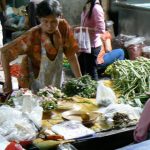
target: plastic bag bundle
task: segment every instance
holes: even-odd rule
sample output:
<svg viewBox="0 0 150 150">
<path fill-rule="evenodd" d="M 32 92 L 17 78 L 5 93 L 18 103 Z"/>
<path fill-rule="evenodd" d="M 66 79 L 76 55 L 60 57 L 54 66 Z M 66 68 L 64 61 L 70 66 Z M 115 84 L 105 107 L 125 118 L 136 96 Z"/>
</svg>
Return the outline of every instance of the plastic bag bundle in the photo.
<svg viewBox="0 0 150 150">
<path fill-rule="evenodd" d="M 77 150 L 72 144 L 68 143 L 63 143 L 65 144 L 60 144 L 57 149 L 58 150 Z"/>
<path fill-rule="evenodd" d="M 104 81 L 99 81 L 98 84 L 96 96 L 96 100 L 97 104 L 107 107 L 109 105 L 115 103 L 116 99 L 116 97 L 114 91 L 110 88 L 105 86 L 103 82 Z"/>
<path fill-rule="evenodd" d="M 18 141 L 31 140 L 35 138 L 37 134 L 37 129 L 32 125 L 28 119 L 22 116 L 22 112 L 19 111 L 14 108 L 12 108 L 8 106 L 1 106 L 0 109 L 0 131 L 1 135 L 5 137 L 7 140 L 12 141 Z"/>
<path fill-rule="evenodd" d="M 79 31 L 77 30 L 75 30 L 74 35 L 76 40 L 77 40 L 79 48 L 79 52 L 90 53 L 91 53 L 91 45 L 89 33 L 88 28 L 84 29 L 81 27 L 79 27 Z"/>
<path fill-rule="evenodd" d="M 105 117 L 106 121 L 109 126 L 114 126 L 114 116 L 116 113 L 123 114 L 129 117 L 127 118 L 131 121 L 137 122 L 139 120 L 142 110 L 140 107 L 133 107 L 127 104 L 113 104 L 109 105 L 106 109 L 105 107 L 105 110 L 103 110 L 103 116 Z"/>
</svg>

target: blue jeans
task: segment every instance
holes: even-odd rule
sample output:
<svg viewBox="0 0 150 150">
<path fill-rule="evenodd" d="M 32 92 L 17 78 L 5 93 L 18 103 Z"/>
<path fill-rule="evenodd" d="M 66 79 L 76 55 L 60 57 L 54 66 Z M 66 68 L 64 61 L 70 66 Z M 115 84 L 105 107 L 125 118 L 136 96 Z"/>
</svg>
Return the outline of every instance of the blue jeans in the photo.
<svg viewBox="0 0 150 150">
<path fill-rule="evenodd" d="M 101 71 L 99 71 L 99 69 L 103 69 L 104 72 L 104 70 L 107 66 L 111 64 L 117 60 L 123 60 L 124 58 L 124 51 L 121 49 L 117 49 L 113 50 L 110 52 L 105 54 L 104 57 L 104 63 L 102 64 L 98 64 L 96 63 L 97 57 L 101 49 L 101 47 L 96 47 L 98 48 L 92 48 L 91 50 L 91 54 L 83 53 L 80 54 L 78 58 L 79 60 L 80 67 L 81 69 L 82 75 L 88 74 L 93 78 L 91 79 L 98 80 L 98 73 L 99 75 Z"/>
<path fill-rule="evenodd" d="M 106 67 L 111 64 L 117 60 L 124 60 L 124 51 L 123 50 L 119 48 L 120 49 L 115 49 L 110 52 L 106 53 L 103 58 L 104 59 L 104 63 L 102 64 L 96 65 L 99 67 Z"/>
</svg>

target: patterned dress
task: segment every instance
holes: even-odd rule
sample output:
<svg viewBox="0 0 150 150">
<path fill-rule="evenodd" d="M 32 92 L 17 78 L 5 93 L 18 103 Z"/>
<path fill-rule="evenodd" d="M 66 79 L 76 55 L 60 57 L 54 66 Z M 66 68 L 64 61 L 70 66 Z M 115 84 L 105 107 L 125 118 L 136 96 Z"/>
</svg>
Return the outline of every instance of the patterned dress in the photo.
<svg viewBox="0 0 150 150">
<path fill-rule="evenodd" d="M 31 65 L 34 76 L 35 79 L 39 77 L 42 55 L 42 48 L 45 49 L 46 55 L 46 56 L 51 62 L 55 61 L 55 57 L 56 58 L 58 59 L 57 55 L 60 54 L 59 50 L 61 49 L 64 54 L 68 58 L 75 54 L 78 50 L 78 46 L 73 34 L 71 27 L 69 25 L 66 20 L 62 19 L 60 19 L 58 27 L 60 34 L 60 40 L 59 38 L 57 44 L 56 44 L 58 48 L 55 47 L 52 43 L 51 36 L 53 39 L 53 35 L 48 35 L 44 33 L 42 33 L 40 25 L 33 28 L 28 31 L 4 47 L 3 49 L 8 49 L 5 52 L 7 56 L 8 61 L 10 62 L 14 60 L 20 55 L 24 54 L 28 57 L 25 57 L 20 65 L 15 65 L 11 66 L 11 73 L 12 75 L 17 77 L 19 82 L 19 86 L 24 88 L 28 88 L 30 83 L 29 81 L 30 77 L 30 70 L 31 70 L 29 66 Z M 30 64 L 29 62 L 28 60 L 30 60 Z M 55 74 L 55 72 L 52 73 Z M 59 40 L 61 41 L 60 43 Z"/>
</svg>

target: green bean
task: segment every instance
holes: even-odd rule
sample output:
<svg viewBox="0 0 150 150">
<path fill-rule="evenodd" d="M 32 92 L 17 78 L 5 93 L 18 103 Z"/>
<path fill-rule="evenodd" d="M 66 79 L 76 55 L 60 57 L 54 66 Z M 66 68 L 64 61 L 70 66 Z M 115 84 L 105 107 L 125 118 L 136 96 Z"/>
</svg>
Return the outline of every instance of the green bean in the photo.
<svg viewBox="0 0 150 150">
<path fill-rule="evenodd" d="M 115 90 L 117 90 L 121 91 L 121 94 L 126 96 L 126 98 L 130 99 L 135 97 L 136 95 L 140 95 L 144 93 L 146 90 L 150 91 L 150 59 L 149 59 L 141 57 L 133 61 L 129 60 L 123 60 L 121 61 L 119 60 L 114 63 L 109 71 L 109 72 L 112 77 L 114 85 Z"/>
</svg>

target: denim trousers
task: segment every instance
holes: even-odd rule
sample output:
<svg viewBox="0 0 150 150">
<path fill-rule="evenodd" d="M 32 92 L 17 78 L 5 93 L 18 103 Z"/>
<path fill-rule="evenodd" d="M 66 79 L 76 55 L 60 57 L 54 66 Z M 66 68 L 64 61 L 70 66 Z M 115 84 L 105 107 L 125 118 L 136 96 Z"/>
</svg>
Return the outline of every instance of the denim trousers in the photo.
<svg viewBox="0 0 150 150">
<path fill-rule="evenodd" d="M 109 65 L 116 61 L 117 60 L 124 60 L 124 51 L 121 49 L 115 49 L 105 54 L 103 58 L 104 59 L 104 63 L 100 64 L 98 64 L 96 63 L 97 57 L 101 49 L 101 47 L 96 47 L 98 48 L 92 48 L 91 50 L 91 54 L 85 53 L 82 52 L 78 57 L 79 62 L 82 74 L 83 75 L 88 74 L 90 75 L 92 79 L 97 80 L 98 80 L 98 69 L 104 69 Z"/>
</svg>

